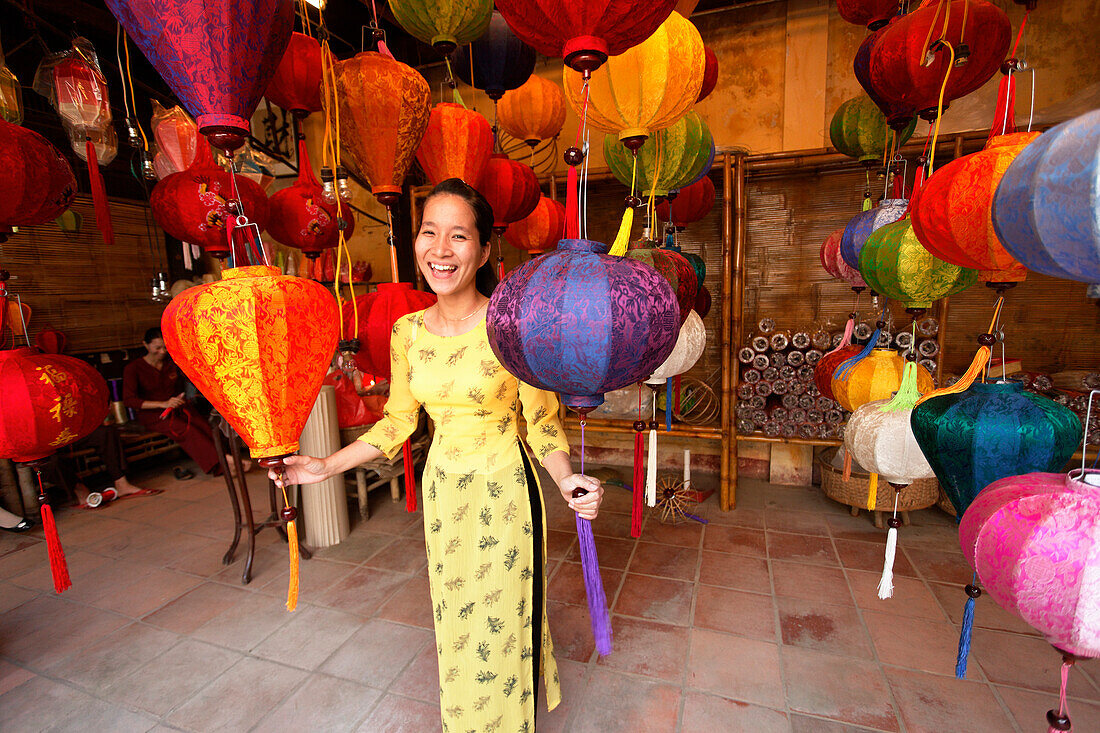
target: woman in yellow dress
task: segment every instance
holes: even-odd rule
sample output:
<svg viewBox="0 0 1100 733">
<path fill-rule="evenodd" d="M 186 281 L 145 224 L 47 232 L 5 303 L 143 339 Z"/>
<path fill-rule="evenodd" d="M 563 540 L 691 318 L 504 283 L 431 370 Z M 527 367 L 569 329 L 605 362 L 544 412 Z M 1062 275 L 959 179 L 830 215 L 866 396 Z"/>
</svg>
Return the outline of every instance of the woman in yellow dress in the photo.
<svg viewBox="0 0 1100 733">
<path fill-rule="evenodd" d="M 573 472 L 555 394 L 522 383 L 503 368 L 489 346 L 485 323 L 488 283 L 495 282 L 489 262 L 492 209 L 480 193 L 456 178 L 438 184 L 425 201 L 422 223 L 414 245 L 416 263 L 438 297 L 436 305 L 399 319 L 392 330 L 390 395 L 381 421 L 353 444 L 328 457 L 295 456 L 285 459 L 289 483 L 313 483 L 384 455 L 393 458 L 417 425 L 419 408 L 423 405 L 437 426 L 422 478 L 424 521 L 439 668 L 443 730 L 457 733 L 470 731 L 533 732 L 538 677 L 544 676 L 548 710 L 560 702 L 559 680 L 545 613 L 545 527 L 542 492 L 519 432 L 519 415 L 527 422 L 526 443 L 557 484 L 561 496 L 582 518 L 595 519 L 604 489 L 596 479 Z M 571 498 L 575 488 L 587 489 L 587 495 Z"/>
</svg>

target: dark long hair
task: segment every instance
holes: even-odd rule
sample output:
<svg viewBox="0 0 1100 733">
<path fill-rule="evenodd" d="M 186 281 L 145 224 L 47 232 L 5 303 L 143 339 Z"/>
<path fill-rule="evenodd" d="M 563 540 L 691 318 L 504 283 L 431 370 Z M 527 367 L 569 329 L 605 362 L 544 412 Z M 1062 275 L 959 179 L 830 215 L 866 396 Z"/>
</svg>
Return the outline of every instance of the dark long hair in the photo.
<svg viewBox="0 0 1100 733">
<path fill-rule="evenodd" d="M 449 178 L 436 185 L 424 201 L 424 205 L 434 197 L 440 195 L 452 195 L 461 199 L 470 206 L 474 216 L 479 242 L 482 246 L 491 246 L 492 229 L 494 218 L 492 207 L 482 194 L 470 185 L 458 178 Z M 490 297 L 498 281 L 492 265 L 492 257 L 476 271 L 475 286 L 481 294 Z"/>
</svg>

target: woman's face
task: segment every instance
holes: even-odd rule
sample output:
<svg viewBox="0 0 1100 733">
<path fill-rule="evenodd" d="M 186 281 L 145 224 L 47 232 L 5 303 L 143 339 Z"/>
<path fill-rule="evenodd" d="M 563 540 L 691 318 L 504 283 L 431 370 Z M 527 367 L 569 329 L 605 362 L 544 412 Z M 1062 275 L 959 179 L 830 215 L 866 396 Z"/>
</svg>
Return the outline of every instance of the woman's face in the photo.
<svg viewBox="0 0 1100 733">
<path fill-rule="evenodd" d="M 462 292 L 473 286 L 477 270 L 488 260 L 490 252 L 488 243 L 483 244 L 478 241 L 478 234 L 473 209 L 462 199 L 455 195 L 441 194 L 430 198 L 424 207 L 422 224 L 414 244 L 415 257 L 419 268 L 437 295 L 449 295 Z"/>
<path fill-rule="evenodd" d="M 158 337 L 144 344 L 147 350 L 148 355 L 153 361 L 158 362 L 164 360 L 168 354 L 163 339 Z"/>
</svg>

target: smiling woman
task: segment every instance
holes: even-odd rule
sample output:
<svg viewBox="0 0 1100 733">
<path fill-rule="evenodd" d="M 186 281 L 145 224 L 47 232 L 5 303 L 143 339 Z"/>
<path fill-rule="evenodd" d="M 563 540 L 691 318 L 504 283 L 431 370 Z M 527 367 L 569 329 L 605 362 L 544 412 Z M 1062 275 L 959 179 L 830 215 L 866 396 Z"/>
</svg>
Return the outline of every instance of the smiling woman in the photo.
<svg viewBox="0 0 1100 733">
<path fill-rule="evenodd" d="M 538 677 L 544 676 L 549 710 L 560 702 L 559 681 L 545 609 L 545 530 L 543 493 L 531 460 L 537 458 L 553 478 L 564 500 L 581 518 L 595 518 L 604 492 L 599 480 L 573 472 L 556 395 L 525 384 L 504 369 L 489 346 L 484 314 L 495 279 L 488 261 L 493 211 L 482 195 L 456 178 L 440 183 L 425 201 L 422 223 L 414 246 L 416 263 L 438 297 L 437 304 L 399 319 L 392 330 L 390 395 L 382 419 L 358 441 L 325 459 L 297 455 L 286 460 L 289 483 L 313 483 L 384 455 L 393 457 L 416 427 L 422 405 L 437 426 L 423 474 L 423 510 L 444 724 L 449 730 L 534 730 Z M 526 445 L 520 440 L 520 414 L 527 423 Z M 584 497 L 571 498 L 577 487 L 588 492 Z"/>
</svg>

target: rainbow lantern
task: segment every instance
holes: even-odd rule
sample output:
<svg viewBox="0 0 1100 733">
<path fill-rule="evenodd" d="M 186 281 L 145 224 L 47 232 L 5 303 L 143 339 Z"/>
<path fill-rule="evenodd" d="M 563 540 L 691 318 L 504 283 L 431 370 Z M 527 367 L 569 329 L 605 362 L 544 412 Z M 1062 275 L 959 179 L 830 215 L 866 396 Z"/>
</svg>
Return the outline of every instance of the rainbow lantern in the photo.
<svg viewBox="0 0 1100 733">
<path fill-rule="evenodd" d="M 390 9 L 398 23 L 412 36 L 432 46 L 445 56 L 450 56 L 458 46 L 467 44 L 482 36 L 489 27 L 493 11 L 492 0 L 389 0 Z"/>
<path fill-rule="evenodd" d="M 945 262 L 929 253 L 917 239 L 911 219 L 905 219 L 883 226 L 872 233 L 867 239 L 859 254 L 859 270 L 868 286 L 875 292 L 903 303 L 909 310 L 924 311 L 936 300 L 958 293 L 974 284 L 978 279 L 978 272 Z"/>
<path fill-rule="evenodd" d="M 108 412 L 108 389 L 103 377 L 85 362 L 68 356 L 40 353 L 28 347 L 0 351 L 0 457 L 30 464 L 38 475 L 40 462 L 59 449 L 88 435 L 102 423 Z M 55 590 L 58 594 L 72 586 L 52 511 L 39 476 L 39 504 Z"/>
<path fill-rule="evenodd" d="M 415 155 L 429 181 L 434 185 L 450 178 L 458 178 L 475 188 L 479 187 L 494 145 L 493 131 L 488 121 L 483 115 L 455 103 L 441 103 L 432 108 L 428 122 Z"/>
<path fill-rule="evenodd" d="M 566 112 L 565 98 L 561 86 L 538 75 L 532 75 L 527 81 L 514 91 L 504 96 L 499 105 L 498 112 L 498 121 L 502 129 L 510 135 L 524 142 L 533 149 L 541 141 L 556 137 L 560 132 L 564 123 Z"/>
<path fill-rule="evenodd" d="M 533 255 L 540 254 L 554 248 L 559 240 L 563 238 L 565 229 L 565 205 L 541 195 L 534 210 L 525 218 L 508 225 L 503 235 L 505 241 L 518 249 L 524 250 Z"/>
<path fill-rule="evenodd" d="M 1100 195 L 1100 110 L 1090 112 L 1050 129 L 1022 151 L 1006 170 L 994 195 L 992 218 L 997 237 L 1009 254 L 1029 269 L 1056 277 L 1092 283 L 1100 282 L 1100 223 L 1096 216 L 1096 204 Z"/>
</svg>

